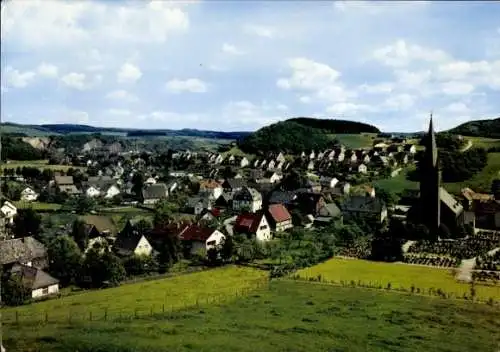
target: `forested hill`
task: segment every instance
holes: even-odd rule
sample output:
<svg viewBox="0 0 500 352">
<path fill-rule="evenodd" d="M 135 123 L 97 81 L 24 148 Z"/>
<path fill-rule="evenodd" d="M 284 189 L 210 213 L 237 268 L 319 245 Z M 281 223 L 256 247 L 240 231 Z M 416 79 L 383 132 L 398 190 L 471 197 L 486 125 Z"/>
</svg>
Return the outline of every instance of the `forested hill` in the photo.
<svg viewBox="0 0 500 352">
<path fill-rule="evenodd" d="M 370 133 L 380 133 L 380 130 L 376 127 L 372 125 L 364 123 L 353 121 L 344 120 L 328 119 L 319 119 L 303 117 L 299 117 L 286 120 L 288 122 L 292 122 L 297 123 L 304 126 L 315 128 L 323 130 L 328 133 L 335 134 L 347 134 Z"/>
<path fill-rule="evenodd" d="M 480 137 L 496 138 L 500 138 L 500 117 L 494 119 L 470 121 L 460 125 L 448 131 L 453 134 L 458 134 L 467 136 Z"/>
</svg>

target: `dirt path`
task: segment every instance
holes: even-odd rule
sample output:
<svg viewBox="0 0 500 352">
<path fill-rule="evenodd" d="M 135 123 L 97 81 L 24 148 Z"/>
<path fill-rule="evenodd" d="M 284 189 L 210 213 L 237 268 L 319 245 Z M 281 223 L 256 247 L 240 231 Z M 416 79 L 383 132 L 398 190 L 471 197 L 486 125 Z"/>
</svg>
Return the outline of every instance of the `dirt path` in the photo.
<svg viewBox="0 0 500 352">
<path fill-rule="evenodd" d="M 473 144 L 472 140 L 468 140 L 467 144 L 464 148 L 463 147 L 461 151 L 464 152 L 465 152 L 473 146 Z"/>
</svg>

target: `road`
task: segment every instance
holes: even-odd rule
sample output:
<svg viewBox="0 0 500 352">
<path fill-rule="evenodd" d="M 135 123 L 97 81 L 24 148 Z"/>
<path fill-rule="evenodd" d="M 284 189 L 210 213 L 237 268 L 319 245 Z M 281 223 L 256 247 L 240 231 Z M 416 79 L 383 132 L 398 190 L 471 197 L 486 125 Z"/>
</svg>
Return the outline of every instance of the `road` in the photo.
<svg viewBox="0 0 500 352">
<path fill-rule="evenodd" d="M 470 149 L 473 145 L 473 144 L 472 140 L 468 140 L 467 144 L 464 148 L 463 147 L 461 151 L 464 152 L 465 152 Z"/>
</svg>

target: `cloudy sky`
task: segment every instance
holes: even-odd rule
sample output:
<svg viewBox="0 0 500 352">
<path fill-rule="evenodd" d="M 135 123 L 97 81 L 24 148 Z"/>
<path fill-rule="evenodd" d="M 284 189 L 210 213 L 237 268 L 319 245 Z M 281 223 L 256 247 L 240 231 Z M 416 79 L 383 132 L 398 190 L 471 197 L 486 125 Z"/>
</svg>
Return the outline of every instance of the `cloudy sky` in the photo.
<svg viewBox="0 0 500 352">
<path fill-rule="evenodd" d="M 438 130 L 449 128 L 468 120 L 500 116 L 500 4 L 491 2 L 382 2 L 246 1 L 90 1 L 12 0 L 2 2 L 1 27 L 1 112 L 3 121 L 23 123 L 80 123 L 102 126 L 153 128 L 192 128 L 216 130 L 252 130 L 289 117 L 306 116 L 349 119 L 371 123 L 386 131 L 412 131 L 424 129 L 432 109 Z"/>
</svg>

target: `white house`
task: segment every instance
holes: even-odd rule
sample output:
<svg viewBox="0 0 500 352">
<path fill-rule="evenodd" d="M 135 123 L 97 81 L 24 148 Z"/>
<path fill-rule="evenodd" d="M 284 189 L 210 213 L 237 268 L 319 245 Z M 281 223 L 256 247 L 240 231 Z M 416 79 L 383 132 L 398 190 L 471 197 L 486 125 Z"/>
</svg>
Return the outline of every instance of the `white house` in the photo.
<svg viewBox="0 0 500 352">
<path fill-rule="evenodd" d="M 312 160 L 308 163 L 307 168 L 309 170 L 314 170 L 314 161 Z"/>
<path fill-rule="evenodd" d="M 120 189 L 115 185 L 111 185 L 106 191 L 104 197 L 104 198 L 109 199 L 113 198 L 114 197 L 119 194 L 120 194 Z"/>
<path fill-rule="evenodd" d="M 269 176 L 269 181 L 270 183 L 274 183 L 279 182 L 282 178 L 283 177 L 279 174 L 275 172 L 271 172 L 273 173 Z"/>
<path fill-rule="evenodd" d="M 132 255 L 141 256 L 151 256 L 153 252 L 153 247 L 144 235 L 137 234 L 118 236 L 114 244 L 114 247 L 118 254 L 122 256 L 128 256 Z"/>
<path fill-rule="evenodd" d="M 275 162 L 276 161 L 273 160 L 269 161 L 267 168 L 269 170 L 273 170 L 275 167 Z"/>
<path fill-rule="evenodd" d="M 322 187 L 326 188 L 333 189 L 335 186 L 339 181 L 337 178 L 333 177 L 326 177 L 322 176 L 319 181 Z"/>
<path fill-rule="evenodd" d="M 17 213 L 17 209 L 13 204 L 8 201 L 5 201 L 3 205 L 0 209 L 0 211 L 9 223 L 13 223 L 13 220 L 15 216 Z"/>
<path fill-rule="evenodd" d="M 245 214 L 240 214 L 237 218 L 234 225 L 233 230 L 236 233 L 241 233 L 254 236 L 256 240 L 261 241 L 269 241 L 271 238 L 271 231 L 269 223 L 264 213 L 257 213 L 253 214 L 247 213 Z"/>
<path fill-rule="evenodd" d="M 59 281 L 43 271 L 43 270 L 33 267 L 21 264 L 15 264 L 11 269 L 11 274 L 20 277 L 22 282 L 25 287 L 31 291 L 31 298 L 36 299 L 42 298 L 51 295 L 55 295 L 59 293 Z"/>
<path fill-rule="evenodd" d="M 248 210 L 252 212 L 256 212 L 262 208 L 262 196 L 258 191 L 253 188 L 248 187 L 244 187 L 239 191 L 234 194 L 232 203 L 234 211 Z"/>
<path fill-rule="evenodd" d="M 329 160 L 333 160 L 335 156 L 335 150 L 331 150 L 328 154 L 328 158 Z"/>
<path fill-rule="evenodd" d="M 145 182 L 144 180 L 144 184 L 147 185 L 151 185 L 156 184 L 157 181 L 156 180 L 154 177 L 149 177 L 148 180 L 147 178 Z"/>
<path fill-rule="evenodd" d="M 315 159 L 316 156 L 314 151 L 312 151 L 309 156 L 310 161 L 311 160 Z"/>
<path fill-rule="evenodd" d="M 340 162 L 344 161 L 345 157 L 345 153 L 343 152 L 341 152 L 337 157 L 337 161 Z"/>
<path fill-rule="evenodd" d="M 367 166 L 363 164 L 360 164 L 358 167 L 358 172 L 364 174 L 366 174 L 368 171 Z"/>
<path fill-rule="evenodd" d="M 284 162 L 285 160 L 285 158 L 282 152 L 280 152 L 276 158 L 277 161 L 280 162 Z"/>
<path fill-rule="evenodd" d="M 225 238 L 225 235 L 221 232 L 217 230 L 216 230 L 212 232 L 212 233 L 207 239 L 205 242 L 206 248 L 207 251 L 212 248 L 220 246 Z"/>
<path fill-rule="evenodd" d="M 207 251 L 212 248 L 214 248 L 221 245 L 225 237 L 223 233 L 215 229 L 205 227 L 201 227 L 195 224 L 186 227 L 180 232 L 178 236 L 180 241 L 182 242 L 184 246 L 189 248 L 189 250 L 192 255 L 197 253 L 201 250 Z"/>
<path fill-rule="evenodd" d="M 214 161 L 217 164 L 221 164 L 224 160 L 224 156 L 223 158 L 222 154 L 221 154 L 217 155 L 217 156 Z"/>
<path fill-rule="evenodd" d="M 249 160 L 245 157 L 243 157 L 240 161 L 240 167 L 243 168 L 248 166 L 249 164 Z"/>
<path fill-rule="evenodd" d="M 85 192 L 86 196 L 92 198 L 97 197 L 101 194 L 100 190 L 93 186 L 89 186 L 86 190 Z"/>
<path fill-rule="evenodd" d="M 21 193 L 21 198 L 20 196 L 21 201 L 25 201 L 29 202 L 32 201 L 36 201 L 38 197 L 38 195 L 32 188 L 28 187 L 26 187 Z"/>
</svg>

